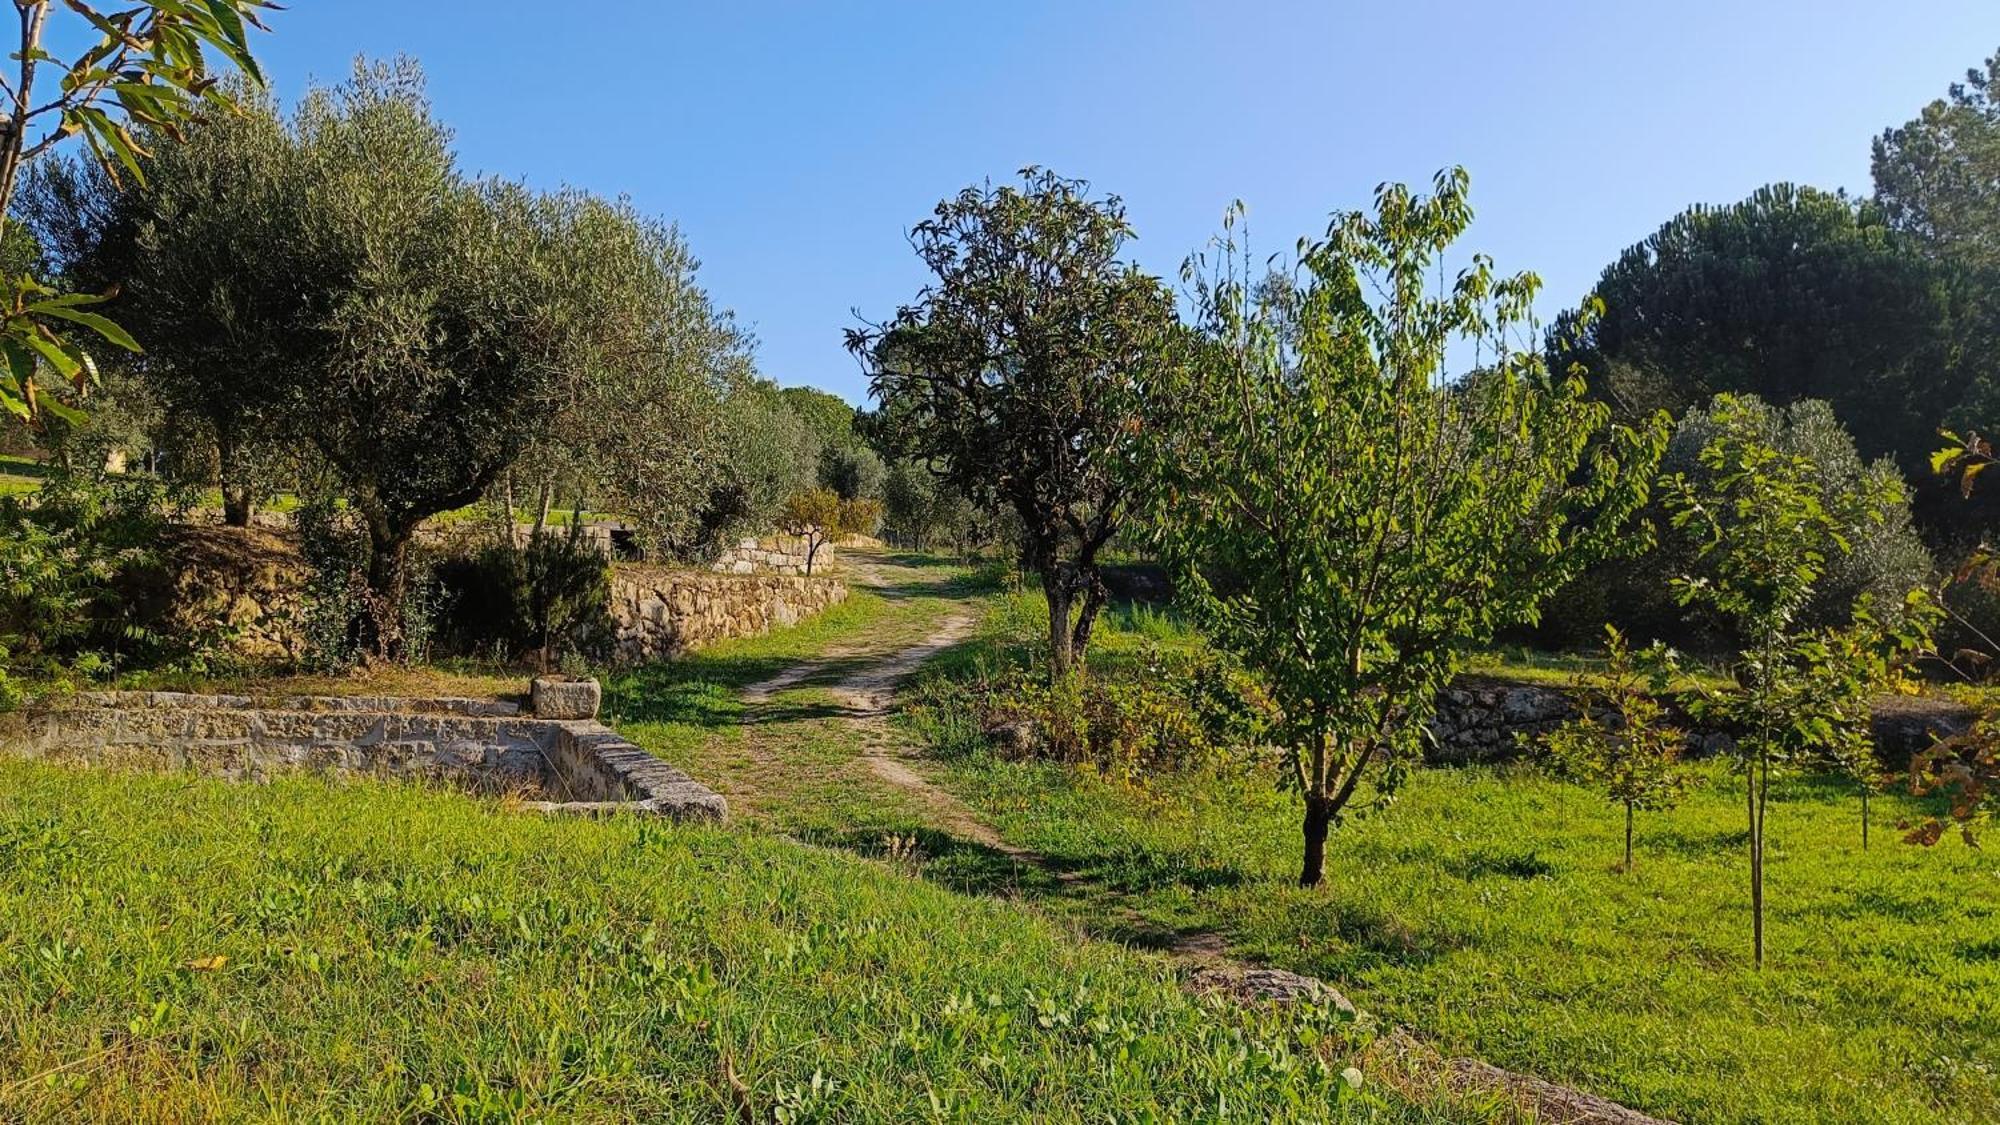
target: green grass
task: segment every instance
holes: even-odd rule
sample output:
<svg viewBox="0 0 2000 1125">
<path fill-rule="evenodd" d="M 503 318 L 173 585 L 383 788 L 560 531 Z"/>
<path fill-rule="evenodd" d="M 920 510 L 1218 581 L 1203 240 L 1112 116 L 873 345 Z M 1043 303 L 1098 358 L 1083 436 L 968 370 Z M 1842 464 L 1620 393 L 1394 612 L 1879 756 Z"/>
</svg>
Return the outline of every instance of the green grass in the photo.
<svg viewBox="0 0 2000 1125">
<path fill-rule="evenodd" d="M 1161 948 L 1194 933 L 1219 933 L 1234 954 L 1332 980 L 1366 1008 L 1413 1027 L 1447 1050 L 1584 1088 L 1668 1117 L 1701 1122 L 2000 1120 L 2000 865 L 1955 843 L 1927 851 L 1900 843 L 1894 822 L 1926 809 L 1893 794 L 1876 800 L 1873 847 L 1859 849 L 1859 801 L 1846 789 L 1802 779 L 1779 785 L 1771 816 L 1769 967 L 1751 966 L 1741 783 L 1720 764 L 1707 764 L 1683 808 L 1640 818 L 1636 871 L 1619 871 L 1621 820 L 1615 808 L 1591 792 L 1525 769 L 1420 770 L 1395 804 L 1335 829 L 1322 888 L 1297 888 L 1300 800 L 1278 789 L 1275 765 L 1156 777 L 1139 786 L 1058 765 L 1005 762 L 978 753 L 939 764 L 938 777 L 1013 843 L 1045 856 L 1050 870 L 1025 880 L 1009 870 L 1010 888 L 1102 935 Z M 945 675 L 996 662 L 1033 635 L 1032 607 L 1000 603 L 990 617 L 982 651 L 963 654 Z M 1113 670 L 1162 632 L 1112 615 L 1095 666 Z M 967 888 L 983 882 L 962 866 L 938 874 Z"/>
<path fill-rule="evenodd" d="M 1412 1027 L 1445 1049 L 1590 1090 L 1668 1117 L 1702 1122 L 2000 1120 L 2000 864 L 1953 842 L 1928 851 L 1900 843 L 1896 820 L 1934 810 L 1893 794 L 1877 799 L 1872 848 L 1859 849 L 1859 799 L 1842 787 L 1799 778 L 1777 787 L 1771 819 L 1769 967 L 1752 967 L 1741 784 L 1721 763 L 1701 765 L 1700 780 L 1680 810 L 1640 817 L 1636 871 L 1618 871 L 1622 825 L 1617 809 L 1593 793 L 1524 768 L 1418 771 L 1397 802 L 1335 829 L 1322 888 L 1298 889 L 1300 800 L 1278 789 L 1276 764 L 1147 778 L 1140 786 L 1059 765 L 1007 762 L 963 750 L 977 738 L 935 713 L 919 723 L 953 751 L 934 773 L 1011 842 L 1046 857 L 1047 871 L 939 869 L 940 879 L 970 889 L 1000 882 L 1098 934 L 1160 948 L 1197 933 L 1219 934 L 1236 955 L 1330 979 L 1367 1008 Z M 1044 619 L 1028 595 L 996 601 L 979 644 L 932 674 L 959 675 L 1019 658 Z M 1199 644 L 1158 614 L 1108 614 L 1091 662 L 1099 674 L 1115 674 L 1149 644 Z M 1512 653 L 1474 670 L 1564 683 L 1588 662 Z"/>
<path fill-rule="evenodd" d="M 1635 872 L 1618 872 L 1620 820 L 1609 804 L 1576 787 L 1528 774 L 1481 770 L 1420 772 L 1395 806 L 1335 830 L 1323 888 L 1296 888 L 1299 803 L 1264 776 L 1169 778 L 1142 791 L 1057 767 L 986 762 L 954 766 L 952 784 L 1013 842 L 1039 851 L 1074 879 L 1042 887 L 1051 906 L 1145 944 L 1193 931 L 1219 931 L 1237 954 L 1334 980 L 1365 1007 L 1417 1028 L 1449 1047 L 1686 1121 L 1987 1121 L 2000 1118 L 2000 876 L 1990 856 L 1953 845 L 1926 851 L 1900 843 L 1890 828 L 1904 803 L 1882 799 L 1872 849 L 1858 849 L 1858 802 L 1849 794 L 1801 781 L 1780 787 L 1771 816 L 1769 967 L 1751 967 L 1740 789 L 1733 775 L 1714 769 L 1679 811 L 1642 817 Z"/>
<path fill-rule="evenodd" d="M 834 1120 L 1437 1120 L 1379 1093 L 1346 1094 L 1353 1026 L 1327 1009 L 1242 1010 L 1185 996 L 1162 963 L 1075 936 L 1009 904 L 954 895 L 875 863 L 741 831 L 671 827 L 655 821 L 546 819 L 447 792 L 295 778 L 261 786 L 0 762 L 0 1008 L 0 1119 L 43 1120 Z"/>
</svg>

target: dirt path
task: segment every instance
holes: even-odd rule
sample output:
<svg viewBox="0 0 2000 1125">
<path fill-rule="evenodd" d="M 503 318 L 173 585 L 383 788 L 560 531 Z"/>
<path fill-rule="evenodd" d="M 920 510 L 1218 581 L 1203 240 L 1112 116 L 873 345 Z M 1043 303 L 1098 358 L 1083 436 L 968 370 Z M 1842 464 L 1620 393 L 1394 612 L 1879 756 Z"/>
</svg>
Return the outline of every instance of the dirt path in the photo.
<svg viewBox="0 0 2000 1125">
<path fill-rule="evenodd" d="M 927 780 L 917 769 L 918 749 L 908 736 L 888 722 L 899 685 L 933 657 L 970 636 L 978 620 L 976 607 L 957 603 L 916 641 L 887 644 L 866 642 L 837 646 L 818 657 L 744 689 L 740 697 L 751 706 L 768 705 L 779 693 L 806 686 L 824 686 L 840 711 L 833 720 L 845 724 L 857 739 L 860 757 L 872 775 L 921 805 L 938 829 L 1011 855 L 1026 856 L 1010 846 L 956 797 Z M 911 597 L 914 571 L 880 558 L 859 555 L 849 571 L 856 584 L 890 597 Z M 816 683 L 840 667 L 848 669 L 826 684 Z"/>
<path fill-rule="evenodd" d="M 769 706 L 784 692 L 811 686 L 826 689 L 838 710 L 822 721 L 843 723 L 856 741 L 858 756 L 873 776 L 922 807 L 932 827 L 989 848 L 1068 884 L 1080 879 L 1031 850 L 1012 845 L 957 797 L 926 779 L 916 766 L 922 757 L 914 739 L 888 721 L 899 686 L 930 659 L 970 636 L 977 622 L 977 606 L 960 601 L 916 639 L 906 636 L 841 645 L 743 690 L 740 697 L 754 708 Z M 1370 1063 L 1416 1101 L 1429 1092 L 1489 1099 L 1512 1120 L 1584 1125 L 1668 1125 L 1661 1121 L 1593 1095 L 1471 1059 L 1447 1057 L 1401 1027 L 1392 1027 L 1369 1050 Z M 1178 935 L 1164 952 L 1183 968 L 1190 991 L 1224 993 L 1243 1003 L 1322 1001 L 1353 1011 L 1353 1004 L 1322 980 L 1246 962 L 1231 955 L 1222 934 L 1204 932 Z M 947 596 L 940 586 L 933 596 L 913 580 L 918 572 L 882 558 L 860 555 L 850 564 L 853 581 L 888 597 Z"/>
</svg>

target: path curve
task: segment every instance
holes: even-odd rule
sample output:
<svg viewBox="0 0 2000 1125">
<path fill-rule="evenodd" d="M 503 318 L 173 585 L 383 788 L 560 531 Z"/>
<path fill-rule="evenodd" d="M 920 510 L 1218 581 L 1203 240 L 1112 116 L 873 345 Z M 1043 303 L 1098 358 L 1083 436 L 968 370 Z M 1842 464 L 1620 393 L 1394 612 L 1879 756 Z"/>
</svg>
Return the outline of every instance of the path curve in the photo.
<svg viewBox="0 0 2000 1125">
<path fill-rule="evenodd" d="M 1081 879 L 1036 852 L 1010 844 L 957 797 L 926 779 L 913 765 L 921 756 L 911 737 L 888 722 L 899 686 L 928 660 L 971 635 L 978 617 L 973 606 L 957 605 L 918 642 L 889 650 L 864 644 L 840 646 L 742 690 L 741 699 L 754 706 L 766 705 L 778 694 L 810 683 L 834 667 L 863 662 L 826 686 L 840 710 L 836 720 L 850 725 L 859 740 L 860 756 L 873 775 L 922 804 L 938 829 L 994 850 L 1067 883 Z M 1515 1111 L 1515 1120 L 1580 1125 L 1668 1125 L 1672 1124 L 1588 1093 L 1472 1059 L 1446 1057 L 1405 1028 L 1391 1026 L 1370 1055 L 1400 1071 L 1414 1096 L 1422 1085 L 1439 1083 L 1461 1094 L 1477 1092 Z M 1240 1003 L 1288 1003 L 1310 997 L 1356 1013 L 1350 1000 L 1322 980 L 1243 961 L 1231 955 L 1221 934 L 1203 932 L 1179 935 L 1164 952 L 1185 972 L 1184 986 L 1197 993 L 1220 992 Z M 863 556 L 849 573 L 859 585 L 882 590 L 897 583 L 884 569 L 903 569 Z"/>
</svg>

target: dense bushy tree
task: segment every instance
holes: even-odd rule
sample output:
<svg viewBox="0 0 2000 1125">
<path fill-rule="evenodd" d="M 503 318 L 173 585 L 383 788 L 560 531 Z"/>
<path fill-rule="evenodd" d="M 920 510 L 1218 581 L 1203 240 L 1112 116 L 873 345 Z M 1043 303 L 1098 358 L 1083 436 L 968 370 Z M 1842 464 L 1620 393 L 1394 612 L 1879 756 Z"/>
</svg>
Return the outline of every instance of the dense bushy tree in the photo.
<svg viewBox="0 0 2000 1125">
<path fill-rule="evenodd" d="M 297 227 L 293 142 L 273 103 L 243 92 L 240 112 L 208 111 L 189 122 L 180 141 L 158 136 L 144 162 L 147 178 L 114 178 L 90 161 L 74 159 L 46 163 L 31 176 L 24 195 L 24 213 L 72 289 L 120 292 L 105 311 L 150 344 L 146 353 L 130 362 L 153 397 L 181 424 L 199 427 L 214 453 L 175 468 L 192 477 L 205 477 L 212 464 L 227 524 L 247 525 L 274 448 L 284 445 L 277 393 L 286 384 L 278 369 L 303 349 L 310 315 L 294 276 L 286 241 Z"/>
<path fill-rule="evenodd" d="M 792 496 L 816 485 L 820 447 L 818 439 L 775 384 L 744 372 L 726 388 L 721 408 L 719 476 L 698 509 L 693 530 L 665 545 L 669 554 L 700 561 L 711 557 L 738 535 L 765 532 L 775 526 L 784 503 Z"/>
<path fill-rule="evenodd" d="M 1877 198 L 1892 225 L 1914 236 L 1935 254 L 1955 258 L 1984 271 L 2000 270 L 2000 99 L 2000 53 L 1967 72 L 1964 82 L 1951 84 L 1945 96 L 1924 107 L 1915 119 L 1884 131 L 1873 143 L 1872 168 Z"/>
<path fill-rule="evenodd" d="M 911 233 L 912 242 L 934 280 L 887 323 L 849 332 L 849 347 L 866 365 L 897 455 L 928 461 L 974 502 L 1011 509 L 1021 521 L 1023 563 L 1039 575 L 1050 612 L 1050 674 L 1061 677 L 1083 652 L 1106 594 L 1099 572 L 1099 554 L 1129 515 L 1140 482 L 1126 469 L 1125 455 L 1136 431 L 1135 379 L 1173 334 L 1173 300 L 1160 282 L 1119 259 L 1132 231 L 1118 197 L 1092 198 L 1088 184 L 1031 167 L 1018 186 L 975 186 L 945 201 Z"/>
<path fill-rule="evenodd" d="M 1604 270 L 1595 291 L 1604 313 L 1585 322 L 1565 317 L 1551 334 L 1554 366 L 1583 363 L 1593 390 L 1613 401 L 1628 418 L 1663 408 L 1677 414 L 1722 392 L 1753 393 L 1778 406 L 1811 397 L 1829 401 L 1865 456 L 1895 455 L 1906 473 L 1922 471 L 1939 420 L 1952 415 L 1996 367 L 1991 357 L 1959 346 L 1973 289 L 1959 272 L 1926 257 L 1889 228 L 1878 208 L 1812 189 L 1783 184 L 1764 188 L 1739 204 L 1686 210 Z"/>
<path fill-rule="evenodd" d="M 813 435 L 822 448 L 845 449 L 862 443 L 856 428 L 856 410 L 837 395 L 809 386 L 786 387 L 778 394 Z"/>
<path fill-rule="evenodd" d="M 1893 611 L 1906 590 L 1930 582 L 1934 565 L 1911 518 L 1910 489 L 1887 457 L 1865 463 L 1827 402 L 1804 400 L 1787 407 L 1770 406 L 1754 396 L 1732 396 L 1729 411 L 1774 449 L 1805 458 L 1818 471 L 1822 503 L 1839 512 L 1838 498 L 1859 492 L 1878 501 L 1839 528 L 1848 549 L 1827 563 L 1827 572 L 1800 615 L 1803 626 L 1847 624 L 1858 596 L 1869 593 L 1885 612 Z M 1641 554 L 1596 565 L 1551 600 L 1534 635 L 1540 641 L 1560 647 L 1594 642 L 1607 621 L 1633 636 L 1699 649 L 1735 648 L 1742 642 L 1710 610 L 1685 606 L 1659 576 L 1698 571 L 1699 542 L 1669 526 L 1663 501 L 1656 498 L 1641 515 L 1658 533 Z M 1702 462 L 1703 452 L 1719 433 L 1718 403 L 1705 403 L 1685 414 L 1675 427 L 1660 465 L 1663 476 L 1678 474 L 1705 484 L 1712 473 Z"/>
<path fill-rule="evenodd" d="M 1374 214 L 1338 214 L 1323 240 L 1303 244 L 1296 268 L 1279 283 L 1264 282 L 1227 242 L 1213 278 L 1189 267 L 1208 338 L 1185 365 L 1155 370 L 1145 454 L 1156 481 L 1157 526 L 1180 588 L 1215 641 L 1264 674 L 1279 711 L 1289 779 L 1304 795 L 1302 885 L 1322 879 L 1326 836 L 1370 777 L 1378 794 L 1390 793 L 1416 757 L 1423 731 L 1464 652 L 1504 625 L 1533 617 L 1541 599 L 1613 545 L 1622 523 L 1641 503 L 1665 434 L 1662 420 L 1642 432 L 1608 428 L 1609 408 L 1585 398 L 1580 381 L 1551 377 L 1529 333 L 1536 278 L 1499 276 L 1482 256 L 1450 284 L 1433 290 L 1440 263 L 1470 221 L 1466 176 L 1441 173 L 1431 197 L 1394 185 L 1379 190 Z M 1477 350 L 1479 377 L 1451 383 L 1444 366 L 1454 344 Z"/>
<path fill-rule="evenodd" d="M 696 261 L 676 228 L 637 213 L 629 204 L 569 190 L 537 201 L 549 246 L 550 315 L 557 335 L 552 342 L 560 360 L 524 407 L 539 421 L 523 457 L 509 474 L 512 483 L 528 484 L 542 509 L 558 491 L 575 509 L 586 501 L 616 510 L 634 523 L 646 548 L 655 551 L 686 540 L 699 529 L 704 506 L 728 474 L 725 402 L 732 388 L 749 377 L 748 340 L 728 315 L 717 310 L 696 281 Z"/>
</svg>

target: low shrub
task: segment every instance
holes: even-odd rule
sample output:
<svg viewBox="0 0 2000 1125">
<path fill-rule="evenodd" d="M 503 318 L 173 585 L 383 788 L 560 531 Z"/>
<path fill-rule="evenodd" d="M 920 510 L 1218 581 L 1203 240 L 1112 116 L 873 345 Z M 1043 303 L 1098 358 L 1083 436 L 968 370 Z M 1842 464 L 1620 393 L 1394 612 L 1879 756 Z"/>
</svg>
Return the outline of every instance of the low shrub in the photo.
<svg viewBox="0 0 2000 1125">
<path fill-rule="evenodd" d="M 525 545 L 498 542 L 471 555 L 442 561 L 435 570 L 442 609 L 440 620 L 444 643 L 457 653 L 510 659 L 532 655 L 544 670 L 564 662 L 565 658 L 601 652 L 609 638 L 610 561 L 572 525 L 567 532 L 537 531 Z"/>
<path fill-rule="evenodd" d="M 135 609 L 134 592 L 161 563 L 157 552 L 172 499 L 166 490 L 151 478 L 63 472 L 52 473 L 36 494 L 0 498 L 0 682 L 0 706 L 18 705 L 29 692 L 28 682 L 53 691 L 126 668 L 162 666 L 199 651 L 203 637 L 152 629 Z"/>
<path fill-rule="evenodd" d="M 988 751 L 1086 765 L 1131 779 L 1162 771 L 1215 767 L 1243 758 L 1263 744 L 1271 714 L 1268 700 L 1250 676 L 1213 652 L 1173 650 L 1149 644 L 1137 662 L 1049 682 L 1044 669 L 1012 665 L 998 671 L 982 666 L 963 679 L 934 679 L 921 685 L 909 714 L 919 733 L 939 756 L 962 757 Z"/>
</svg>

